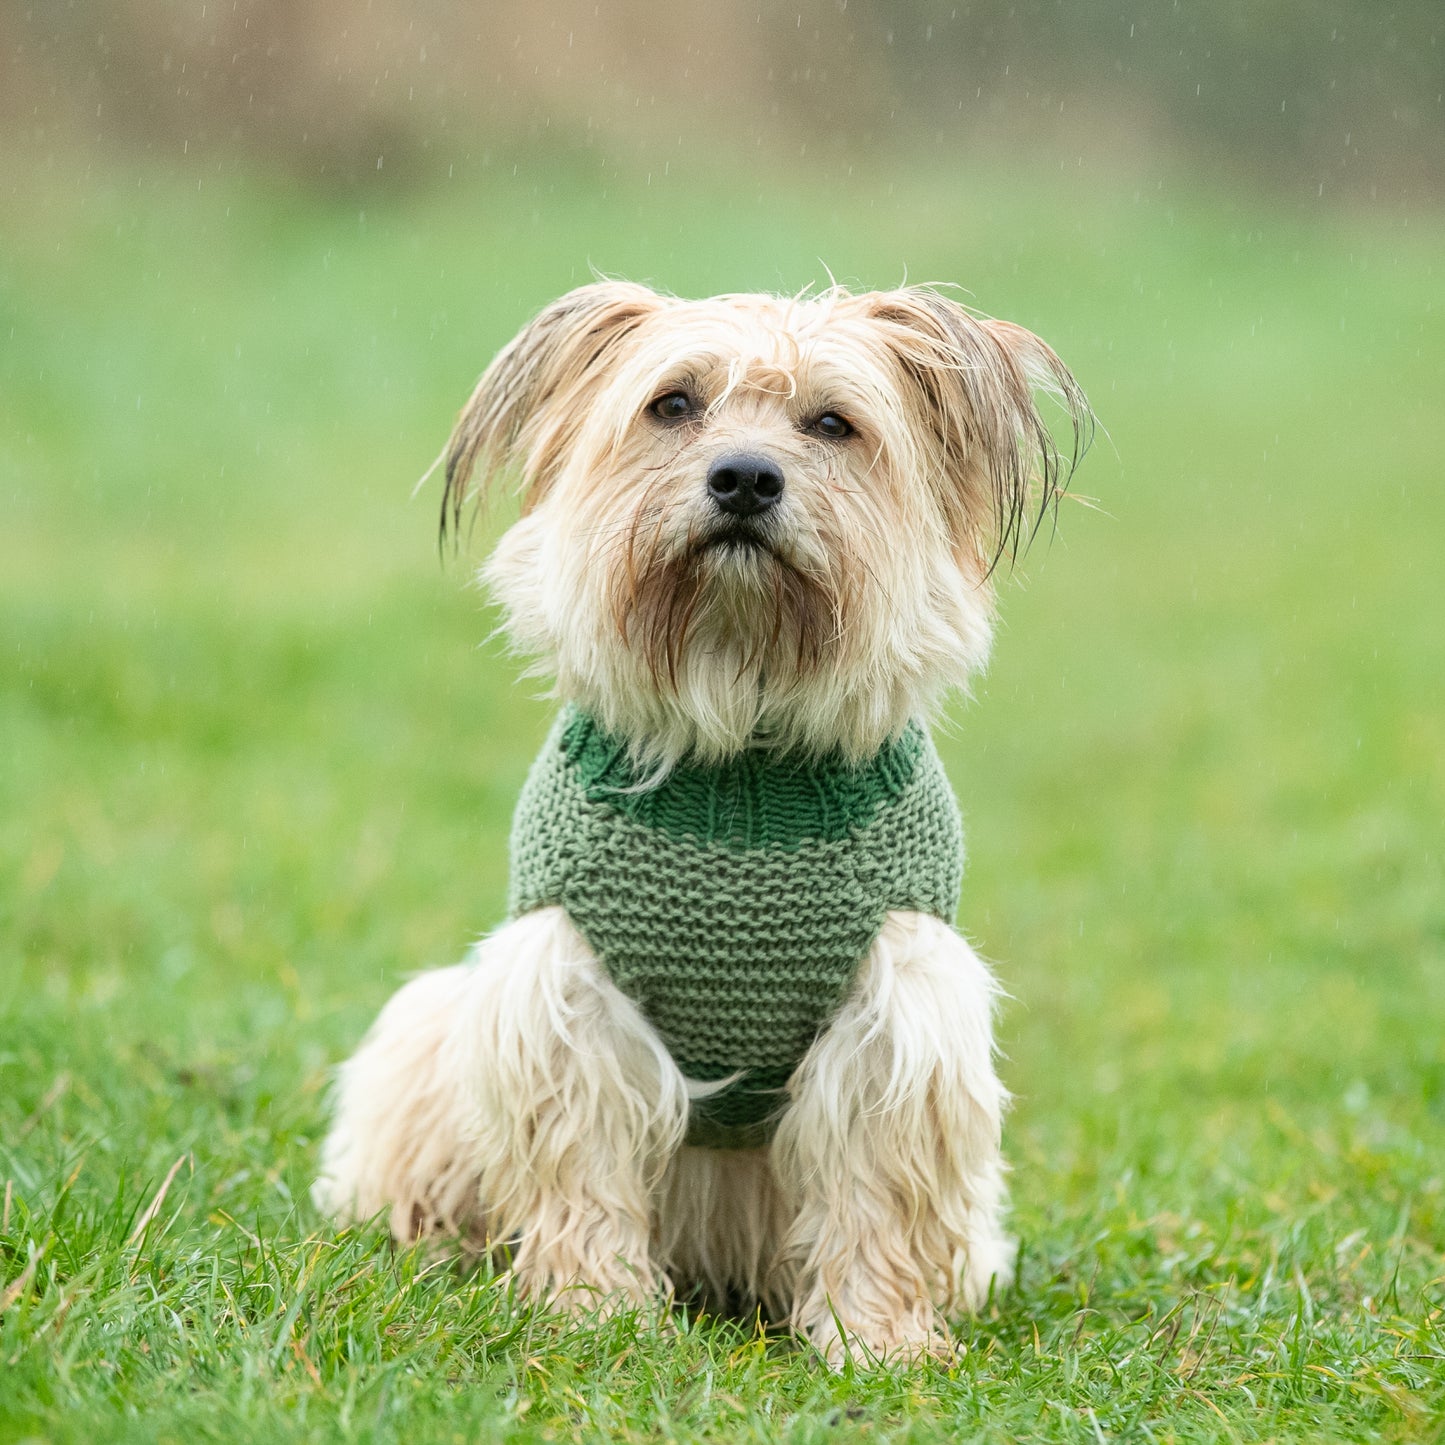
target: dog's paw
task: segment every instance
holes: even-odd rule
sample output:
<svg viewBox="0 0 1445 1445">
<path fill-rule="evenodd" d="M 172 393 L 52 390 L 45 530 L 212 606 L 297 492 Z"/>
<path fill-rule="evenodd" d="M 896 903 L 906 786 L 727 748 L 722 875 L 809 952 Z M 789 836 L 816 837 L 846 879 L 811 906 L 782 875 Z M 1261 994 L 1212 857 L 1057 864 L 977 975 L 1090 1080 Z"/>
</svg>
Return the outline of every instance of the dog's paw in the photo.
<svg viewBox="0 0 1445 1445">
<path fill-rule="evenodd" d="M 1018 1247 L 1017 1240 L 997 1231 L 970 1247 L 959 1281 L 959 1289 L 955 1304 L 961 1304 L 968 1313 L 977 1314 L 987 1305 L 991 1297 L 997 1300 L 1013 1283 Z"/>
<path fill-rule="evenodd" d="M 563 1279 L 532 1269 L 513 1270 L 511 1278 L 518 1299 L 541 1309 L 577 1322 L 599 1323 L 627 1313 L 657 1314 L 662 1321 L 667 1319 L 673 1297 L 673 1285 L 667 1276 L 649 1268 L 629 1268 L 619 1265 L 601 1277 L 589 1280 L 575 1274 Z"/>
<path fill-rule="evenodd" d="M 825 1318 L 803 1331 L 804 1335 L 832 1369 L 840 1370 L 850 1363 L 856 1368 L 870 1369 L 913 1365 L 927 1358 L 952 1363 L 961 1348 L 940 1320 L 928 1325 L 913 1317 L 895 1320 L 843 1321 L 831 1313 Z"/>
</svg>

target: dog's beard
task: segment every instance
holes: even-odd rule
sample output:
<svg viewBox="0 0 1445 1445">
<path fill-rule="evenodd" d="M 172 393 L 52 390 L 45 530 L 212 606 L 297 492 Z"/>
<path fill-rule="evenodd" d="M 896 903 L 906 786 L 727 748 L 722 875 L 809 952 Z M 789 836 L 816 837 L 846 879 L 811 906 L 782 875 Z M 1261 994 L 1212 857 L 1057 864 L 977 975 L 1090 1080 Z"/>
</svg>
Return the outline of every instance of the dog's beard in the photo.
<svg viewBox="0 0 1445 1445">
<path fill-rule="evenodd" d="M 765 531 L 742 524 L 725 524 L 691 535 L 669 548 L 630 548 L 615 600 L 615 620 L 625 643 L 642 658 L 657 686 L 675 691 L 686 668 L 701 653 L 714 665 L 734 668 L 737 681 L 766 678 L 773 684 L 806 678 L 821 668 L 841 633 L 840 593 L 832 579 L 803 563 Z"/>
</svg>

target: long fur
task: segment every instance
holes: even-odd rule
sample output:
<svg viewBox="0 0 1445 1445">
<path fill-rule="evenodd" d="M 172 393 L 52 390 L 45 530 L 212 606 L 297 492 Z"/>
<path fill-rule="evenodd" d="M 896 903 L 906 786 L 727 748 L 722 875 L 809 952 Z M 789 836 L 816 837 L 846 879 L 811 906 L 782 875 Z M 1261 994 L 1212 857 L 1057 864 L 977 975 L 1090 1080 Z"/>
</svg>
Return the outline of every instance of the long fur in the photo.
<svg viewBox="0 0 1445 1445">
<path fill-rule="evenodd" d="M 1051 350 L 1022 328 L 980 318 L 937 293 L 919 288 L 854 296 L 838 287 L 814 298 L 732 297 L 686 303 L 622 283 L 599 283 L 554 302 L 489 368 L 459 420 L 449 452 L 444 518 L 454 525 L 474 477 L 520 476 L 524 516 L 504 536 L 484 574 L 518 647 L 554 678 L 557 695 L 583 703 L 644 760 L 668 766 L 686 754 L 716 761 L 763 737 L 782 747 L 866 757 L 914 717 L 930 718 L 987 660 L 993 620 L 992 566 L 1017 551 L 1033 517 L 1050 507 L 1070 469 L 1032 398 L 1035 381 L 1062 399 L 1074 431 L 1073 457 L 1086 439 L 1089 413 L 1076 384 Z M 738 447 L 772 454 L 789 478 L 783 505 L 753 551 L 698 550 L 712 522 L 700 480 L 710 460 Z M 700 422 L 668 427 L 648 417 L 648 402 L 677 387 L 692 391 L 707 410 Z M 821 443 L 799 427 L 824 407 L 844 412 L 856 431 L 844 444 Z"/>
<path fill-rule="evenodd" d="M 549 907 L 509 923 L 478 946 L 468 964 L 417 976 L 395 996 L 339 1076 L 333 1124 L 313 1198 L 325 1212 L 347 1221 L 384 1213 L 399 1240 L 459 1238 L 471 1250 L 506 1245 L 520 1292 L 569 1307 L 648 1303 L 663 1289 L 701 1285 L 717 1300 L 762 1302 L 809 1338 L 836 1364 L 853 1350 L 865 1361 L 907 1351 L 947 1349 L 949 1312 L 975 1308 L 1010 1275 L 998 1133 L 1006 1095 L 993 1070 L 993 981 L 957 933 L 925 914 L 891 913 L 862 968 L 852 997 L 800 1066 L 778 1136 L 768 1150 L 728 1151 L 682 1147 L 689 1088 L 653 1030 L 610 980 L 561 910 Z"/>
<path fill-rule="evenodd" d="M 812 298 L 733 296 L 688 303 L 630 284 L 603 281 L 554 302 L 496 358 L 462 412 L 448 450 L 443 532 L 457 530 L 471 491 L 509 473 L 521 482 L 522 511 L 484 570 L 515 644 L 554 678 L 557 695 L 592 710 L 657 780 L 684 756 L 717 761 L 751 745 L 865 757 L 970 679 L 988 656 L 996 563 L 1016 555 L 1056 499 L 1087 437 L 1090 414 L 1074 379 L 1039 338 L 920 288 L 855 296 L 838 287 Z M 521 1294 L 567 1308 L 641 1305 L 696 1286 L 718 1301 L 767 1304 L 834 1362 L 948 1350 L 951 1317 L 979 1307 L 1010 1273 L 999 1128 L 1007 1096 L 993 1069 L 993 980 L 966 942 L 943 922 L 914 913 L 889 914 L 845 1002 L 795 1072 L 777 1136 L 767 1149 L 728 1153 L 684 1146 L 691 1086 L 637 1007 L 619 992 L 561 909 L 543 909 L 510 922 L 478 946 L 467 964 L 415 978 L 397 994 L 341 1074 L 315 1200 L 340 1219 L 384 1214 L 398 1239 L 459 1239 L 466 1248 L 505 1250 Z M 709 464 L 736 449 L 768 455 L 787 479 L 779 504 L 744 526 L 722 519 L 705 492 Z M 1074 431 L 1071 451 L 1060 449 L 1033 398 L 1041 388 L 1061 401 Z M 661 420 L 651 404 L 679 390 L 693 402 L 683 421 Z M 825 410 L 848 420 L 847 438 L 826 438 L 813 423 Z"/>
</svg>

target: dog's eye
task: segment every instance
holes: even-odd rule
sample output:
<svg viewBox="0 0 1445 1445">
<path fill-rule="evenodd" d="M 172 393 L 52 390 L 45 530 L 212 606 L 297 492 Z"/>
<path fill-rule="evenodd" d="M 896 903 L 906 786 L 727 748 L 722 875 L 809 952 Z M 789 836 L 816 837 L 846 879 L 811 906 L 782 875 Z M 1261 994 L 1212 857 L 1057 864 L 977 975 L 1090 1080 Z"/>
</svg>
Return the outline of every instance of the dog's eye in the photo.
<svg viewBox="0 0 1445 1445">
<path fill-rule="evenodd" d="M 834 440 L 842 439 L 852 434 L 854 428 L 839 414 L 829 412 L 818 417 L 810 423 L 809 429 L 823 437 Z"/>
<path fill-rule="evenodd" d="M 696 409 L 692 399 L 687 393 L 678 391 L 666 394 L 654 401 L 650 409 L 655 416 L 666 421 L 677 421 L 692 416 Z"/>
</svg>

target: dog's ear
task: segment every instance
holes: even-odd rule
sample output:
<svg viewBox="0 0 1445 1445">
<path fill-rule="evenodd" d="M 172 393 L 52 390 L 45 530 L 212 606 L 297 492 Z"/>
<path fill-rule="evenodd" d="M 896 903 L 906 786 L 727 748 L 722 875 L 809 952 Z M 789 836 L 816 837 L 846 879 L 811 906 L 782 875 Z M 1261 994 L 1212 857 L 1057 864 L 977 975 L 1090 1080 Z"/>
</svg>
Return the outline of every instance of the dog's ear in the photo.
<svg viewBox="0 0 1445 1445">
<path fill-rule="evenodd" d="M 460 414 L 447 447 L 441 522 L 442 536 L 458 530 L 463 506 L 474 478 L 484 483 L 497 473 L 513 468 L 520 470 L 526 504 L 536 500 L 546 486 L 582 417 L 582 392 L 630 332 L 647 316 L 665 306 L 665 300 L 644 285 L 606 281 L 577 288 L 549 305 L 502 350 L 485 371 Z"/>
<path fill-rule="evenodd" d="M 1060 358 L 1038 337 L 1015 324 L 984 318 L 930 288 L 912 287 L 870 295 L 870 317 L 884 329 L 887 343 L 901 367 L 922 421 L 932 431 L 949 524 L 966 555 L 988 574 L 1004 556 L 1015 559 L 1059 497 L 1092 438 L 1093 416 L 1082 390 Z M 1037 407 L 1036 392 L 1049 393 L 1061 404 L 1072 432 L 1072 446 L 1066 455 Z"/>
</svg>

